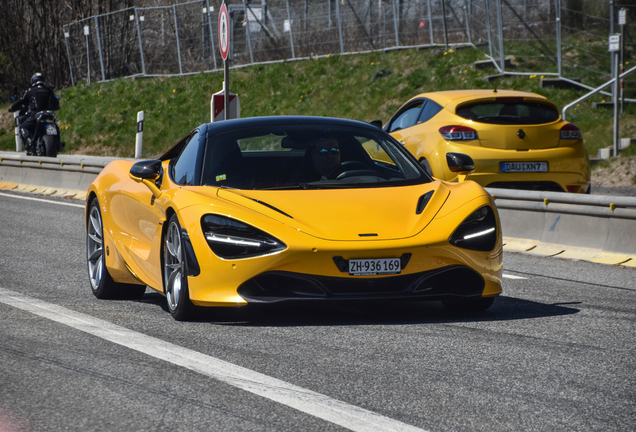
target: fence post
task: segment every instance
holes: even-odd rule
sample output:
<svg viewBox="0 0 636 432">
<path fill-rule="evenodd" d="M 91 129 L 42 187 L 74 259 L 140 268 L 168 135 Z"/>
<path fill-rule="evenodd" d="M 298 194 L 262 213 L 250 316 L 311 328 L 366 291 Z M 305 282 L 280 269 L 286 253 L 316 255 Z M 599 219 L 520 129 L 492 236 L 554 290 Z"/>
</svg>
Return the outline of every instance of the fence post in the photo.
<svg viewBox="0 0 636 432">
<path fill-rule="evenodd" d="M 134 19 L 138 33 L 138 37 L 140 53 L 142 65 L 142 71 L 143 75 L 146 75 L 146 72 L 144 56 L 142 42 L 141 30 L 140 28 L 137 10 L 136 6 L 134 9 L 133 7 L 134 15 Z"/>
<path fill-rule="evenodd" d="M 336 6 L 336 10 L 338 25 L 339 36 L 340 48 L 340 54 L 344 53 L 343 37 L 342 30 L 341 14 L 339 5 L 341 1 L 337 0 L 335 2 Z"/>
<path fill-rule="evenodd" d="M 503 32 L 502 9 L 501 0 L 497 0 L 497 9 L 498 31 L 499 46 L 500 56 L 500 63 L 501 71 L 505 73 L 505 58 L 504 47 Z"/>
<path fill-rule="evenodd" d="M 289 0 L 286 0 L 287 11 L 289 24 L 290 42 L 291 44 L 292 58 L 295 59 L 295 54 L 293 37 L 292 24 L 292 17 L 290 11 Z"/>
<path fill-rule="evenodd" d="M 96 15 L 94 18 L 95 23 L 98 47 L 100 62 L 101 69 L 102 81 L 105 81 L 105 75 L 103 59 L 102 51 L 100 34 L 99 29 L 98 18 Z"/>
<path fill-rule="evenodd" d="M 428 8 L 428 20 L 429 26 L 430 40 L 430 44 L 433 45 L 434 43 L 433 24 L 432 19 L 431 4 L 431 0 L 427 0 Z"/>
<path fill-rule="evenodd" d="M 562 49 L 561 42 L 562 44 L 561 35 L 561 0 L 557 0 L 556 8 L 556 21 L 557 43 L 557 57 L 558 75 L 560 79 L 562 76 Z"/>
<path fill-rule="evenodd" d="M 18 120 L 20 113 L 20 111 L 15 111 L 14 114 L 15 134 L 16 148 L 16 152 L 22 152 L 23 150 L 23 144 L 22 139 L 19 128 Z"/>
<path fill-rule="evenodd" d="M 251 42 L 250 20 L 249 19 L 247 5 L 247 1 L 243 0 L 244 12 L 244 14 L 246 22 L 246 34 L 247 44 L 249 49 L 250 59 L 250 63 L 253 64 L 254 62 L 253 58 L 253 54 Z"/>
<path fill-rule="evenodd" d="M 446 22 L 446 17 L 445 0 L 441 0 L 442 10 L 443 26 L 444 36 L 445 50 L 448 51 L 448 45 L 449 47 L 448 40 L 448 34 Z"/>
<path fill-rule="evenodd" d="M 466 31 L 469 43 L 472 44 L 472 40 L 469 23 L 469 16 L 466 4 L 465 4 L 463 8 L 464 10 L 464 16 L 466 28 Z"/>
<path fill-rule="evenodd" d="M 484 2 L 486 13 L 485 17 L 487 29 L 488 37 L 488 43 L 490 56 L 493 60 L 494 59 L 492 43 L 491 34 L 490 16 L 489 9 L 489 0 L 484 0 Z"/>
<path fill-rule="evenodd" d="M 176 7 L 173 3 L 173 14 L 175 27 L 175 31 L 177 46 L 179 64 L 179 68 L 180 74 L 183 74 L 182 67 L 182 62 L 180 48 L 180 43 L 178 25 Z"/>
<path fill-rule="evenodd" d="M 90 60 L 89 39 L 89 27 L 88 25 L 84 25 L 84 34 L 86 39 L 87 59 L 87 82 L 89 86 L 90 84 L 90 77 L 91 73 L 90 66 Z"/>
<path fill-rule="evenodd" d="M 63 29 L 65 38 L 65 42 L 68 60 L 69 62 L 69 67 L 71 78 L 71 85 L 74 86 L 74 79 L 72 67 L 71 57 L 69 47 L 68 40 L 70 36 L 70 32 L 68 31 L 67 30 L 68 26 L 63 26 Z"/>
<path fill-rule="evenodd" d="M 214 68 L 216 71 L 217 67 L 217 64 L 216 57 L 214 40 L 213 35 L 212 21 L 211 12 L 212 12 L 210 7 L 209 0 L 206 0 L 208 19 L 208 24 L 209 28 L 210 38 L 212 49 L 212 54 L 214 61 Z"/>
<path fill-rule="evenodd" d="M 397 47 L 401 46 L 400 45 L 399 40 L 399 22 L 398 11 L 396 5 L 396 0 L 392 0 L 393 20 L 394 24 L 395 36 L 395 42 Z"/>
<path fill-rule="evenodd" d="M 135 158 L 138 159 L 142 157 L 143 130 L 144 111 L 139 111 L 137 114 L 137 130 L 136 137 L 135 154 Z"/>
</svg>

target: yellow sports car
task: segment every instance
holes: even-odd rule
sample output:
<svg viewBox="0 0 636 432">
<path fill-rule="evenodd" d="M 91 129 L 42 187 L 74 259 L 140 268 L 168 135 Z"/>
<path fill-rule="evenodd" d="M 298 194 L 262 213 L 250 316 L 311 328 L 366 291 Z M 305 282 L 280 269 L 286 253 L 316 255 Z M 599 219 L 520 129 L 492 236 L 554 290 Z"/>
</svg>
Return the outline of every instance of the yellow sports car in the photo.
<svg viewBox="0 0 636 432">
<path fill-rule="evenodd" d="M 425 93 L 414 97 L 401 107 L 383 128 L 399 141 L 414 155 L 429 174 L 443 180 L 452 180 L 457 176 L 446 166 L 446 153 L 457 152 L 470 155 L 475 163 L 475 170 L 468 178 L 485 187 L 505 188 L 582 193 L 590 193 L 590 170 L 589 159 L 578 127 L 562 119 L 555 104 L 541 95 L 526 92 L 498 90 L 459 90 Z"/>
<path fill-rule="evenodd" d="M 148 286 L 166 296 L 168 310 L 176 320 L 187 320 L 201 307 L 236 307 L 256 303 L 393 299 L 442 301 L 449 310 L 480 310 L 488 308 L 502 289 L 502 242 L 500 220 L 491 196 L 479 185 L 471 181 L 452 183 L 432 180 L 405 149 L 381 129 L 365 123 L 339 119 L 307 117 L 260 117 L 205 124 L 194 130 L 157 160 L 140 161 L 120 160 L 109 163 L 89 188 L 86 202 L 87 262 L 92 291 L 97 298 L 141 297 Z M 461 154 L 448 154 L 448 167 L 462 178 L 473 169 L 471 158 Z"/>
</svg>

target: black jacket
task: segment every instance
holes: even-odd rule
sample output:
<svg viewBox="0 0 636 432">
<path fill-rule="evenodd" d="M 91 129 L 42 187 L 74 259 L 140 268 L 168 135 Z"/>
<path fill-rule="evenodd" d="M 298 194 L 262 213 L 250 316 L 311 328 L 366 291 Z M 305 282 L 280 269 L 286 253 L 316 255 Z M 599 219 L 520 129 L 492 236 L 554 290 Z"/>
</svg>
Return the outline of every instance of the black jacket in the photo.
<svg viewBox="0 0 636 432">
<path fill-rule="evenodd" d="M 13 112 L 19 110 L 23 110 L 28 111 L 29 115 L 33 116 L 36 112 L 47 110 L 59 110 L 59 102 L 54 93 L 51 89 L 41 84 L 27 90 L 22 98 L 13 103 L 9 109 L 9 112 Z"/>
</svg>

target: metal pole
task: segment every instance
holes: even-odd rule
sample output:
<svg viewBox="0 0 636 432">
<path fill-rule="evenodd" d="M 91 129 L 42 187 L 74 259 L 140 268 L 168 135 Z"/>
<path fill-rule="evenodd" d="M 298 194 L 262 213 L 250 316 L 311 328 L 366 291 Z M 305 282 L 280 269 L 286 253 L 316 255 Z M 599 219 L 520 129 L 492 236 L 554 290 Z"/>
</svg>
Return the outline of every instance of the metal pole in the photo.
<svg viewBox="0 0 636 432">
<path fill-rule="evenodd" d="M 90 65 L 90 60 L 89 39 L 89 27 L 90 26 L 86 25 L 84 27 L 84 31 L 86 40 L 87 58 L 87 80 L 89 86 L 90 84 L 90 78 L 91 74 Z"/>
<path fill-rule="evenodd" d="M 469 17 L 467 7 L 465 4 L 463 8 L 464 10 L 464 16 L 466 28 L 466 31 L 468 39 L 468 43 L 472 44 L 472 40 L 469 23 Z"/>
<path fill-rule="evenodd" d="M 179 67 L 180 74 L 182 74 L 183 73 L 182 68 L 182 63 L 180 49 L 180 45 L 179 34 L 177 16 L 176 7 L 177 6 L 173 5 L 173 13 L 175 29 L 176 41 L 177 49 L 178 53 Z"/>
<path fill-rule="evenodd" d="M 434 38 L 432 22 L 431 2 L 431 0 L 427 0 L 428 6 L 428 20 L 429 26 L 430 40 L 430 44 L 433 45 L 434 43 Z"/>
<path fill-rule="evenodd" d="M 251 42 L 250 19 L 249 21 L 248 14 L 246 0 L 243 0 L 244 11 L 244 15 L 246 20 L 246 37 L 250 55 L 250 63 L 253 64 L 254 62 L 253 58 L 253 54 Z M 229 107 L 227 105 L 226 107 L 226 111 L 227 111 Z"/>
<path fill-rule="evenodd" d="M 398 20 L 399 20 L 397 7 L 395 2 L 400 0 L 392 0 L 393 16 L 394 25 L 395 33 L 395 38 L 396 46 L 400 46 L 399 41 L 399 24 Z"/>
<path fill-rule="evenodd" d="M 289 0 L 286 0 L 287 11 L 289 24 L 290 42 L 291 44 L 292 58 L 295 59 L 295 55 L 294 44 L 292 28 L 292 19 L 290 11 Z"/>
<path fill-rule="evenodd" d="M 217 66 L 216 55 L 215 51 L 213 34 L 212 23 L 211 9 L 210 7 L 209 0 L 206 0 L 207 9 L 208 17 L 208 23 L 210 35 L 211 44 L 212 48 L 212 53 L 214 61 L 214 69 L 217 70 Z"/>
<path fill-rule="evenodd" d="M 141 33 L 138 16 L 137 9 L 133 7 L 134 13 L 134 17 L 138 33 L 138 38 L 139 44 L 140 54 L 142 65 L 142 72 L 145 76 L 146 72 L 145 63 L 142 44 L 142 40 Z"/>
<path fill-rule="evenodd" d="M 624 23 L 621 22 L 620 27 L 621 28 L 620 35 L 620 72 L 623 73 L 625 68 L 625 64 L 624 49 L 625 45 L 624 36 Z M 624 111 L 624 97 L 625 99 L 624 90 L 624 80 L 621 80 L 620 87 L 620 112 L 623 113 Z M 626 15 L 626 10 L 622 7 L 621 12 Z"/>
<path fill-rule="evenodd" d="M 340 2 L 341 1 L 337 0 L 335 2 L 336 6 L 336 10 L 338 25 L 339 34 L 340 46 L 340 52 L 344 54 L 344 46 L 343 41 L 342 26 L 341 15 L 339 6 Z"/>
<path fill-rule="evenodd" d="M 505 72 L 505 56 L 504 49 L 503 30 L 502 13 L 502 9 L 501 0 L 497 0 L 497 9 L 498 31 L 499 44 L 500 58 L 500 65 L 502 72 Z"/>
<path fill-rule="evenodd" d="M 610 20 L 609 18 L 610 24 L 610 35 L 614 35 L 614 2 L 615 1 L 611 0 L 609 2 Z M 611 67 L 611 76 L 615 76 L 614 66 L 614 62 L 612 62 Z"/>
<path fill-rule="evenodd" d="M 103 59 L 101 44 L 101 40 L 100 36 L 99 27 L 97 16 L 94 17 L 94 18 L 96 29 L 97 38 L 99 54 L 101 70 L 102 77 L 102 81 L 106 81 L 105 75 Z"/>
<path fill-rule="evenodd" d="M 614 51 L 613 54 L 614 58 L 615 72 L 614 78 L 615 78 L 613 89 L 614 101 L 613 108 L 614 106 L 614 130 L 613 137 L 614 153 L 614 157 L 618 156 L 619 127 L 619 114 L 618 103 L 619 81 L 619 72 L 618 74 L 619 67 L 618 63 L 619 59 L 619 55 L 618 51 Z"/>
<path fill-rule="evenodd" d="M 486 13 L 485 17 L 486 21 L 488 37 L 488 41 L 490 57 L 494 59 L 492 43 L 491 34 L 490 18 L 489 7 L 489 0 L 484 0 L 485 7 Z"/>
<path fill-rule="evenodd" d="M 74 79 L 72 67 L 71 57 L 68 43 L 68 39 L 70 36 L 70 32 L 67 31 L 67 26 L 64 26 L 65 45 L 66 45 L 67 56 L 69 61 L 69 67 L 71 78 L 71 85 L 74 86 Z"/>
<path fill-rule="evenodd" d="M 562 47 L 561 42 L 562 44 L 561 35 L 561 0 L 557 0 L 556 20 L 557 42 L 557 55 L 558 75 L 560 79 L 562 76 Z"/>
<path fill-rule="evenodd" d="M 448 50 L 448 34 L 446 22 L 446 17 L 445 0 L 441 0 L 442 9 L 443 27 L 444 35 L 445 49 Z"/>
</svg>

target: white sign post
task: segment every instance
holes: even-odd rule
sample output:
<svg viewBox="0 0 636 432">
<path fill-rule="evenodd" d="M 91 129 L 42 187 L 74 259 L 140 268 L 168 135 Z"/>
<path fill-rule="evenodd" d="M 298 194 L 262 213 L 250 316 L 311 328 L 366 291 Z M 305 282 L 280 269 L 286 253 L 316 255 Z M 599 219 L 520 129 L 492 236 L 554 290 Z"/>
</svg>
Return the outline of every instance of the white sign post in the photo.
<svg viewBox="0 0 636 432">
<path fill-rule="evenodd" d="M 609 50 L 612 54 L 615 74 L 614 78 L 613 93 L 614 122 L 613 135 L 614 158 L 618 156 L 619 126 L 619 112 L 618 108 L 619 100 L 619 55 L 621 37 L 618 34 L 609 36 Z"/>
</svg>

